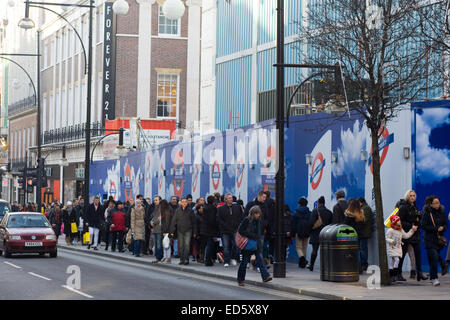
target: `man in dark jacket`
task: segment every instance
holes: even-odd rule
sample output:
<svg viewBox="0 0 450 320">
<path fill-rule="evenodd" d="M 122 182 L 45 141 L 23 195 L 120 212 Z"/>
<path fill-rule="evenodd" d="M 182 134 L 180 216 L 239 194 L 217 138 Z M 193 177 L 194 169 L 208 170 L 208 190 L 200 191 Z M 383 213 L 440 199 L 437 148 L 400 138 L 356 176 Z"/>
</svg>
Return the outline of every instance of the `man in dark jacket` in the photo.
<svg viewBox="0 0 450 320">
<path fill-rule="evenodd" d="M 218 208 L 217 217 L 223 245 L 224 263 L 224 267 L 229 267 L 230 261 L 233 266 L 237 265 L 237 261 L 238 257 L 237 249 L 235 241 L 235 235 L 241 222 L 241 210 L 238 204 L 233 204 L 233 198 L 232 194 L 228 193 L 225 196 L 225 204 Z"/>
<path fill-rule="evenodd" d="M 55 233 L 57 238 L 60 236 L 61 231 L 61 227 L 63 220 L 61 209 L 59 205 L 58 205 L 51 209 L 49 215 L 48 214 L 48 219 Z"/>
<path fill-rule="evenodd" d="M 332 223 L 335 224 L 343 224 L 345 219 L 345 210 L 347 209 L 348 205 L 347 201 L 345 199 L 345 191 L 343 190 L 339 190 L 334 194 L 336 195 L 337 203 L 333 208 L 333 219 Z"/>
<path fill-rule="evenodd" d="M 360 251 L 359 249 L 361 265 L 360 263 L 361 268 L 360 272 L 366 271 L 368 267 L 368 241 L 372 236 L 374 219 L 372 209 L 368 205 L 364 198 L 360 197 L 358 200 L 360 203 L 365 218 L 359 233 L 358 235 L 359 245 Z"/>
<path fill-rule="evenodd" d="M 333 216 L 331 211 L 325 207 L 325 199 L 322 195 L 318 200 L 317 208 L 313 209 L 310 220 L 310 226 L 311 230 L 310 235 L 310 241 L 309 241 L 312 246 L 313 250 L 311 254 L 310 261 L 308 268 L 311 271 L 313 271 L 315 261 L 317 257 L 320 243 L 319 238 L 320 233 L 324 227 L 332 223 Z M 319 218 L 319 216 L 323 224 L 316 224 Z M 316 225 L 314 229 L 315 223 Z"/>
<path fill-rule="evenodd" d="M 188 208 L 188 203 L 186 198 L 181 198 L 181 205 L 175 212 L 171 225 L 171 235 L 173 238 L 176 229 L 179 248 L 180 260 L 179 264 L 189 265 L 189 261 L 190 243 L 192 236 L 197 237 L 197 226 L 195 216 L 192 209 Z"/>
<path fill-rule="evenodd" d="M 150 224 L 153 206 L 147 202 L 143 195 L 140 194 L 136 196 L 136 199 L 139 199 L 142 203 L 145 210 L 145 239 L 144 244 L 141 249 L 142 254 L 147 255 L 148 255 L 151 250 L 150 243 L 151 243 L 150 238 L 151 240 L 151 229 Z M 150 252 L 151 255 L 154 252 Z"/>
<path fill-rule="evenodd" d="M 91 237 L 92 240 L 88 247 L 89 250 L 92 243 L 94 250 L 98 250 L 99 234 L 101 224 L 104 223 L 104 213 L 100 204 L 100 199 L 97 195 L 94 199 L 94 203 L 90 204 L 87 209 L 85 214 L 84 221 L 87 228 L 88 226 Z"/>
<path fill-rule="evenodd" d="M 295 227 L 296 236 L 295 240 L 296 246 L 296 250 L 299 258 L 298 263 L 299 268 L 305 268 L 308 263 L 307 259 L 305 258 L 307 254 L 308 239 L 310 234 L 310 227 L 309 223 L 311 215 L 309 208 L 307 206 L 308 202 L 306 198 L 303 197 L 298 200 L 299 207 L 295 211 L 293 218 Z"/>
<path fill-rule="evenodd" d="M 220 236 L 220 232 L 219 227 L 217 221 L 217 210 L 215 205 L 216 197 L 211 195 L 207 197 L 207 204 L 204 206 L 201 227 L 200 234 L 206 237 L 205 266 L 212 266 L 215 259 L 216 253 L 216 246 L 213 238 Z"/>
</svg>

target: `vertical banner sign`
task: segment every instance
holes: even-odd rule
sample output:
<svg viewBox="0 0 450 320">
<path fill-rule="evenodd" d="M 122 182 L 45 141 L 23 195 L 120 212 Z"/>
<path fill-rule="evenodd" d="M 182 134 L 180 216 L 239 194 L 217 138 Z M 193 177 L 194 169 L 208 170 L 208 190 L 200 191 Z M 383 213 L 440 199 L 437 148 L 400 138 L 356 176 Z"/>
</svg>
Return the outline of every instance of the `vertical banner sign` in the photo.
<svg viewBox="0 0 450 320">
<path fill-rule="evenodd" d="M 105 2 L 104 13 L 104 38 L 103 71 L 103 101 L 102 124 L 105 125 L 105 120 L 111 120 L 115 119 L 115 55 L 114 57 L 115 49 L 115 36 L 113 32 L 114 16 L 112 8 L 113 4 L 112 2 Z"/>
</svg>

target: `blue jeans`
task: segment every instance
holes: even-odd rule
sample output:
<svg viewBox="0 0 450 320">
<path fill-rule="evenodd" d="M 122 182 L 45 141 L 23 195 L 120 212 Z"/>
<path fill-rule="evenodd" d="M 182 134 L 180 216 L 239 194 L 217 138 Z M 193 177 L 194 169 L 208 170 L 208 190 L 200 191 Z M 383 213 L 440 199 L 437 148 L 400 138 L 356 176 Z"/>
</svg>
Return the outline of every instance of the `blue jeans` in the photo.
<svg viewBox="0 0 450 320">
<path fill-rule="evenodd" d="M 367 270 L 368 266 L 368 238 L 362 238 L 360 239 L 359 240 L 359 259 L 362 270 Z"/>
<path fill-rule="evenodd" d="M 270 276 L 266 268 L 266 266 L 263 260 L 261 252 L 257 251 L 252 251 L 242 250 L 242 259 L 239 266 L 237 280 L 238 282 L 242 282 L 245 280 L 247 264 L 250 262 L 251 254 L 255 254 L 256 258 L 255 265 L 257 267 L 259 267 L 261 276 L 263 280 Z"/>
<path fill-rule="evenodd" d="M 204 262 L 205 260 L 205 265 L 212 265 L 213 261 L 215 260 L 216 254 L 216 244 L 213 237 L 209 236 L 207 240 L 205 252 L 205 257 Z"/>
<path fill-rule="evenodd" d="M 235 234 L 222 234 L 223 251 L 224 257 L 224 263 L 225 263 L 229 264 L 231 259 L 235 259 L 237 258 L 236 249 L 235 238 Z"/>
<path fill-rule="evenodd" d="M 439 254 L 438 250 L 434 249 L 427 249 L 428 256 L 428 260 L 430 267 L 430 280 L 437 279 L 438 279 L 438 268 Z"/>
<path fill-rule="evenodd" d="M 153 234 L 154 238 L 155 252 L 155 256 L 157 260 L 162 260 L 163 256 L 163 252 L 162 235 L 161 233 L 155 233 Z"/>
<path fill-rule="evenodd" d="M 180 232 L 179 231 L 177 236 L 178 240 L 179 252 L 181 262 L 182 261 L 189 261 L 190 245 L 190 243 L 192 235 L 192 231 L 182 233 Z"/>
<path fill-rule="evenodd" d="M 134 240 L 133 244 L 134 255 L 137 256 L 140 254 L 141 242 L 141 240 Z"/>
<path fill-rule="evenodd" d="M 178 255 L 178 241 L 179 240 L 175 239 L 173 241 L 173 254 L 174 256 Z"/>
</svg>

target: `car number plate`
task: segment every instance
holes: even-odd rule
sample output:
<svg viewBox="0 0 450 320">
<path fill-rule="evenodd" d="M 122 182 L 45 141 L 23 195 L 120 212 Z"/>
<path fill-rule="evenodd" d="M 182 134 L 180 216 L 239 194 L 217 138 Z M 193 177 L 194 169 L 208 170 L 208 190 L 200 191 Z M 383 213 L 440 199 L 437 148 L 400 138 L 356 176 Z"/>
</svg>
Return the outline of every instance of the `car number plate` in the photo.
<svg viewBox="0 0 450 320">
<path fill-rule="evenodd" d="M 41 242 L 25 242 L 25 246 L 30 247 L 42 246 L 44 244 Z"/>
</svg>

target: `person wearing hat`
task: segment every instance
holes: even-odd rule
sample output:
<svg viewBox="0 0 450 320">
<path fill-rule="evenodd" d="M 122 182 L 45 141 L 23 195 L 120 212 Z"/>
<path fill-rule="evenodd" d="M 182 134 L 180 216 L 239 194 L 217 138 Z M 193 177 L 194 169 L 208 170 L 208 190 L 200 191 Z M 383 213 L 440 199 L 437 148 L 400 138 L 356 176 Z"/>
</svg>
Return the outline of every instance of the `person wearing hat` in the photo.
<svg viewBox="0 0 450 320">
<path fill-rule="evenodd" d="M 77 219 L 77 215 L 75 210 L 73 209 L 71 200 L 70 202 L 69 200 L 64 208 L 63 207 L 62 214 L 64 225 L 64 233 L 66 236 L 65 240 L 68 245 L 72 245 L 74 237 L 76 236 L 76 232 L 72 232 L 72 223 L 75 223 L 76 226 L 78 226 Z"/>
<path fill-rule="evenodd" d="M 398 277 L 401 271 L 399 268 L 399 262 L 402 255 L 402 239 L 408 239 L 416 232 L 418 227 L 414 225 L 407 234 L 402 227 L 400 217 L 394 215 L 390 217 L 391 224 L 391 228 L 386 232 L 386 241 L 388 245 L 387 252 L 388 258 L 389 272 L 392 282 L 399 280 Z"/>
</svg>

